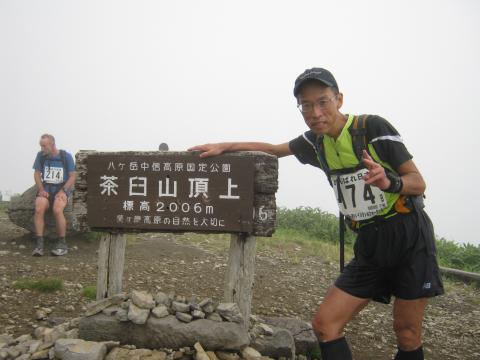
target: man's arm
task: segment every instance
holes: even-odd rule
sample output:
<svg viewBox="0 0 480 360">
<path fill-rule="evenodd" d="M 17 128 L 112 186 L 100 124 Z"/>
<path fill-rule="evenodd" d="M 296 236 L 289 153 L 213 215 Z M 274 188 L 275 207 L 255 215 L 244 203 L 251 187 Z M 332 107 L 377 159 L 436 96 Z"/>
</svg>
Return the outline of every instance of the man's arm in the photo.
<svg viewBox="0 0 480 360">
<path fill-rule="evenodd" d="M 292 154 L 288 143 L 284 143 L 276 145 L 267 143 L 257 142 L 226 142 L 222 143 L 218 143 L 199 145 L 193 147 L 188 149 L 188 151 L 201 151 L 200 158 L 208 157 L 222 154 L 222 153 L 238 151 L 259 151 L 271 154 L 280 157 L 287 156 Z"/>
<path fill-rule="evenodd" d="M 76 175 L 75 171 L 71 171 L 73 172 L 69 172 L 68 175 L 69 176 L 66 182 L 65 181 L 64 189 L 70 190 L 73 189 L 76 176 Z"/>
<path fill-rule="evenodd" d="M 41 172 L 37 170 L 35 170 L 34 173 L 34 180 L 38 190 L 38 194 L 39 196 L 48 198 L 49 194 L 44 190 L 44 187 L 41 178 Z"/>
</svg>

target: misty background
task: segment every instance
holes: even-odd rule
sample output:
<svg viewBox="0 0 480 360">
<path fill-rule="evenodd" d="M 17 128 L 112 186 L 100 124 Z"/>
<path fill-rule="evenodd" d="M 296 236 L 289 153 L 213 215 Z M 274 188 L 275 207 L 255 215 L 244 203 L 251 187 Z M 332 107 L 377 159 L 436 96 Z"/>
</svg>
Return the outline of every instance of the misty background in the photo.
<svg viewBox="0 0 480 360">
<path fill-rule="evenodd" d="M 51 133 L 57 138 L 57 146 L 74 154 L 81 149 L 108 151 L 133 150 L 156 150 L 161 142 L 167 142 L 172 150 L 181 151 L 198 144 L 222 141 L 261 141 L 275 143 L 286 142 L 307 130 L 292 93 L 294 80 L 306 67 L 324 67 L 332 71 L 344 96 L 343 113 L 377 114 L 392 122 L 400 133 L 427 183 L 426 208 L 434 223 L 437 235 L 457 242 L 479 244 L 476 207 L 480 199 L 476 182 L 480 180 L 477 156 L 480 130 L 477 112 L 480 89 L 480 2 L 472 0 L 401 1 L 241 1 L 40 1 L 0 0 L 0 190 L 4 193 L 21 193 L 34 183 L 32 167 L 41 133 Z M 280 159 L 277 205 L 289 207 L 310 206 L 334 213 L 338 212 L 334 196 L 323 174 L 317 169 L 300 164 L 294 157 Z"/>
</svg>

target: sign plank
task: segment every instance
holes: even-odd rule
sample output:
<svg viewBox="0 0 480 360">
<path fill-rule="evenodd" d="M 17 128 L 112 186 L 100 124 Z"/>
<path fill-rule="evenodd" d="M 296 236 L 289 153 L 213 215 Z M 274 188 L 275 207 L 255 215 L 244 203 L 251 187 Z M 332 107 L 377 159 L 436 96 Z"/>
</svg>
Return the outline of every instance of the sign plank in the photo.
<svg viewBox="0 0 480 360">
<path fill-rule="evenodd" d="M 93 155 L 88 157 L 87 200 L 87 224 L 92 228 L 143 229 L 156 230 L 199 231 L 203 230 L 252 233 L 253 210 L 254 164 L 253 158 L 245 158 L 226 156 L 204 159 L 194 156 L 165 156 L 160 159 L 153 155 Z"/>
<path fill-rule="evenodd" d="M 76 175 L 72 219 L 73 228 L 78 231 L 99 230 L 109 232 L 161 232 L 246 233 L 256 236 L 271 236 L 275 230 L 276 212 L 275 194 L 278 187 L 278 161 L 276 157 L 262 152 L 236 152 L 204 159 L 200 158 L 198 153 L 186 152 L 160 151 L 136 152 L 100 152 L 89 150 L 81 150 L 76 155 Z M 174 186 L 176 180 L 176 193 Z"/>
</svg>

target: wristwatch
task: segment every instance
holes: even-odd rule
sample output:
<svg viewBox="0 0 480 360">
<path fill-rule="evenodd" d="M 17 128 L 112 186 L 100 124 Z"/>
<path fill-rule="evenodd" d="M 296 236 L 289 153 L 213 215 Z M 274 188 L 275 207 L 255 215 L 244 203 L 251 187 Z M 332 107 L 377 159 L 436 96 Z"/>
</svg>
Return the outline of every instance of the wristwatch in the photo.
<svg viewBox="0 0 480 360">
<path fill-rule="evenodd" d="M 385 192 L 392 193 L 400 193 L 403 187 L 403 182 L 400 176 L 390 171 L 386 171 L 386 176 L 390 181 L 390 185 L 388 188 L 384 189 Z"/>
</svg>

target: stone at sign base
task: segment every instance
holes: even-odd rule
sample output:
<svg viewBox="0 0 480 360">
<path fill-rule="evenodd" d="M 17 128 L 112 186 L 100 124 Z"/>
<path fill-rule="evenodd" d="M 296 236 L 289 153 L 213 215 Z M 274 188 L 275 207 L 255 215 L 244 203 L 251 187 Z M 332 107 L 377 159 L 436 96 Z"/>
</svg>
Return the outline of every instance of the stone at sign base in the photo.
<svg viewBox="0 0 480 360">
<path fill-rule="evenodd" d="M 60 339 L 55 342 L 55 358 L 60 359 L 80 359 L 99 360 L 103 360 L 107 352 L 107 348 L 105 344 L 94 342 L 85 341 L 77 339 Z"/>
<path fill-rule="evenodd" d="M 153 349 L 164 348 L 177 349 L 185 347 L 193 347 L 195 343 L 200 342 L 207 350 L 225 350 L 238 351 L 248 345 L 250 341 L 246 330 L 242 324 L 227 322 L 218 322 L 205 319 L 201 319 L 186 323 L 181 322 L 171 315 L 163 318 L 149 317 L 145 325 L 136 325 L 130 322 L 120 322 L 114 317 L 110 317 L 103 314 L 99 314 L 81 319 L 79 326 L 79 337 L 84 340 L 99 341 L 118 341 L 122 344 L 134 345 L 138 348 L 146 348 Z"/>
</svg>

